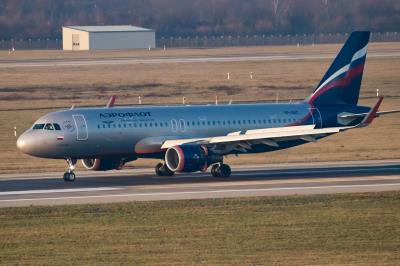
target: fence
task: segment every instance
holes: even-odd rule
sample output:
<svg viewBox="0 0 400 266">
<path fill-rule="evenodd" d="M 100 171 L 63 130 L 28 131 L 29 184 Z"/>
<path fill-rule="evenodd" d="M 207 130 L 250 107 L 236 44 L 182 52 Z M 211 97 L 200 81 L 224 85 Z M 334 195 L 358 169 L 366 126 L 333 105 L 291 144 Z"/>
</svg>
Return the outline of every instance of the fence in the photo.
<svg viewBox="0 0 400 266">
<path fill-rule="evenodd" d="M 241 36 L 229 36 L 177 37 L 161 37 L 156 40 L 156 47 L 161 48 L 166 47 L 170 48 L 175 47 L 200 48 L 213 47 L 240 46 L 253 46 L 276 45 L 295 45 L 297 44 L 304 45 L 334 43 L 343 43 L 349 35 L 347 34 L 315 34 L 311 35 L 263 35 Z M 38 39 L 0 39 L 0 50 L 8 50 L 14 48 L 18 50 L 49 50 L 62 49 L 62 39 Z M 386 33 L 371 33 L 371 42 L 400 42 L 400 33 L 396 32 L 388 32 Z"/>
<path fill-rule="evenodd" d="M 200 37 L 176 37 L 178 38 L 171 37 L 167 38 L 163 37 L 157 39 L 157 48 L 170 47 L 200 47 L 214 47 L 237 46 L 254 46 L 277 45 L 298 45 L 296 44 L 305 45 L 317 44 L 338 43 L 343 43 L 347 38 L 349 34 L 318 34 L 316 35 L 264 35 L 242 36 L 218 36 L 206 37 L 208 36 Z M 371 33 L 371 42 L 396 42 L 400 41 L 400 33 L 394 32 L 390 32 L 386 33 Z"/>
</svg>

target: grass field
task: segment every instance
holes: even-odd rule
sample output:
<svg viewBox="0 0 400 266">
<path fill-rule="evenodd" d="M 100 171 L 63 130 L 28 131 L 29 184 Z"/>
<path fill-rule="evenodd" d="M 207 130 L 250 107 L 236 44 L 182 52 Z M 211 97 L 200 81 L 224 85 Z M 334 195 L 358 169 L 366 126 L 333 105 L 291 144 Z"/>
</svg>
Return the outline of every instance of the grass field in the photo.
<svg viewBox="0 0 400 266">
<path fill-rule="evenodd" d="M 0 209 L 0 264 L 41 265 L 72 265 L 93 264 L 100 265 L 123 264 L 134 265 L 139 264 L 212 265 L 319 265 L 323 264 L 370 265 L 397 265 L 400 260 L 400 192 L 311 196 L 270 197 L 156 202 L 141 202 L 101 205 L 88 205 L 57 207 L 37 207 Z"/>
<path fill-rule="evenodd" d="M 74 106 L 104 105 L 112 94 L 118 94 L 117 104 L 136 104 L 138 96 L 141 96 L 144 104 L 179 104 L 185 95 L 187 103 L 212 103 L 217 94 L 221 102 L 257 101 L 261 102 L 284 101 L 303 99 L 311 93 L 330 64 L 331 60 L 316 59 L 312 60 L 277 61 L 221 62 L 197 63 L 121 65 L 64 67 L 2 68 L 0 75 L 0 134 L 0 173 L 51 170 L 65 170 L 66 164 L 62 161 L 43 160 L 23 155 L 16 150 L 13 129 L 15 125 L 19 134 L 30 126 L 39 117 L 53 110 Z M 398 139 L 400 132 L 400 120 L 397 114 L 377 120 L 372 127 L 344 133 L 325 140 L 289 150 L 264 154 L 228 158 L 228 163 L 237 164 L 345 160 L 400 158 L 400 141 L 392 141 Z M 305 46 L 298 48 L 290 46 L 225 48 L 211 49 L 184 49 L 144 51 L 129 51 L 66 53 L 59 51 L 19 51 L 11 56 L 0 51 L 0 60 L 16 61 L 61 58 L 68 60 L 72 58 L 94 58 L 163 56 L 203 56 L 207 55 L 218 56 L 241 54 L 245 55 L 319 53 L 336 53 L 341 45 L 323 45 L 315 47 Z M 400 108 L 400 57 L 392 58 L 371 58 L 367 60 L 360 103 L 368 105 L 374 104 L 377 87 L 386 98 L 381 109 L 391 109 Z M 370 51 L 376 52 L 389 51 L 400 51 L 400 42 L 386 44 L 370 44 Z M 137 167 L 155 165 L 153 161 L 143 160 L 132 163 Z M 230 73 L 231 80 L 226 79 L 226 72 Z M 254 72 L 254 78 L 250 80 L 250 72 Z"/>
</svg>

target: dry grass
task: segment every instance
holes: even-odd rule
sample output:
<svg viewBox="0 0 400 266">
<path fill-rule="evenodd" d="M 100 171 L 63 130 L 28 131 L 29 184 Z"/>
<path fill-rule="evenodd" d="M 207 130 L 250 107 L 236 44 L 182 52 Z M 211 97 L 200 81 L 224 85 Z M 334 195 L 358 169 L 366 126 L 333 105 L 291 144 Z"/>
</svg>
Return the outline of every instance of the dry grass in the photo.
<svg viewBox="0 0 400 266">
<path fill-rule="evenodd" d="M 139 202 L 103 205 L 87 205 L 56 207 L 36 207 L 0 209 L 0 264 L 41 265 L 113 265 L 117 264 L 140 265 L 163 265 L 167 264 L 182 265 L 324 265 L 398 265 L 400 258 L 400 226 L 400 192 L 380 193 L 309 196 L 270 197 L 175 201 L 161 202 Z"/>
<path fill-rule="evenodd" d="M 38 159 L 23 155 L 16 150 L 12 127 L 17 126 L 19 133 L 30 126 L 39 116 L 58 108 L 69 108 L 73 103 L 77 106 L 104 105 L 112 94 L 118 94 L 117 104 L 136 104 L 139 94 L 146 104 L 162 104 L 179 103 L 184 95 L 188 103 L 212 102 L 216 94 L 221 101 L 274 101 L 278 95 L 280 100 L 302 99 L 309 95 L 329 65 L 331 60 L 316 60 L 255 62 L 228 62 L 122 65 L 66 67 L 53 67 L 2 69 L 0 76 L 0 109 L 13 111 L 0 111 L 0 148 L 0 172 L 39 171 L 46 170 L 63 170 L 66 162 Z M 283 151 L 258 155 L 250 155 L 227 159 L 232 164 L 290 162 L 367 159 L 400 158 L 400 141 L 396 141 L 400 132 L 400 121 L 397 114 L 379 119 L 371 127 L 343 133 L 319 142 Z M 372 105 L 378 87 L 386 97 L 382 109 L 400 108 L 400 63 L 400 58 L 372 58 L 367 60 L 361 96 L 361 103 Z M 215 49 L 185 49 L 169 51 L 175 55 L 218 55 L 262 53 L 266 51 L 273 53 L 291 53 L 306 52 L 310 49 L 316 49 L 321 52 L 335 52 L 340 45 L 323 45 L 316 48 L 308 47 L 294 48 L 289 46 Z M 64 56 L 75 56 L 86 57 L 85 53 L 65 54 L 59 51 L 31 52 L 24 52 L 22 58 L 38 58 Z M 127 52 L 101 52 L 95 56 L 144 56 L 145 51 L 129 51 Z M 400 51 L 400 44 L 373 44 L 370 50 L 379 51 Z M 140 167 L 155 163 L 147 160 L 139 160 L 133 164 Z M 230 72 L 231 80 L 226 80 L 226 72 Z M 254 80 L 249 77 L 249 72 L 254 72 Z"/>
</svg>

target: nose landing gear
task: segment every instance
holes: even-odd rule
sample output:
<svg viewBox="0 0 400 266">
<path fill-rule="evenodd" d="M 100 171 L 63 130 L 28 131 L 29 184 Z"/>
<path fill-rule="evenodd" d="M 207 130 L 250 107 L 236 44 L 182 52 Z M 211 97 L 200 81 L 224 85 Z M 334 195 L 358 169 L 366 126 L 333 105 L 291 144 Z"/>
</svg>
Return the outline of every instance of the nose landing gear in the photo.
<svg viewBox="0 0 400 266">
<path fill-rule="evenodd" d="M 68 158 L 66 160 L 68 164 L 68 170 L 64 173 L 63 178 L 63 180 L 67 182 L 74 182 L 76 177 L 74 172 L 76 163 L 77 163 L 77 160 L 75 159 Z"/>
</svg>

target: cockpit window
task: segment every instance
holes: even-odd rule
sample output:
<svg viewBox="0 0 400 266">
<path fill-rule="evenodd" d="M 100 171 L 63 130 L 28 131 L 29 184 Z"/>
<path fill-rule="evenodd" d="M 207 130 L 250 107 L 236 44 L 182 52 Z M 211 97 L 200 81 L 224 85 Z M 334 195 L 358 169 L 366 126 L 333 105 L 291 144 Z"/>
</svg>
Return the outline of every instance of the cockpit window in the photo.
<svg viewBox="0 0 400 266">
<path fill-rule="evenodd" d="M 54 128 L 53 124 L 49 123 L 47 123 L 44 128 L 46 130 L 54 130 Z"/>
<path fill-rule="evenodd" d="M 56 131 L 57 130 L 61 130 L 61 128 L 59 124 L 55 123 L 53 124 Z"/>
<path fill-rule="evenodd" d="M 35 130 L 39 130 L 44 128 L 45 124 L 35 124 L 32 129 Z"/>
</svg>

